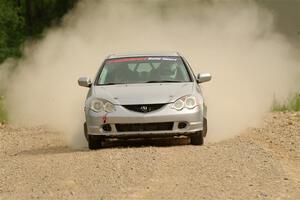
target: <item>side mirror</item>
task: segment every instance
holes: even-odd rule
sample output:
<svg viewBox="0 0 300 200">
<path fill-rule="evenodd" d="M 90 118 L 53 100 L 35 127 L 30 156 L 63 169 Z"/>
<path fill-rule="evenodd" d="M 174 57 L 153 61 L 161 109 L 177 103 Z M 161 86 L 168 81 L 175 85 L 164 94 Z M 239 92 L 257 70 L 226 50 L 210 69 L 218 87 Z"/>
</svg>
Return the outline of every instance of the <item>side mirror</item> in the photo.
<svg viewBox="0 0 300 200">
<path fill-rule="evenodd" d="M 197 79 L 197 83 L 201 83 L 210 81 L 212 77 L 211 74 L 207 73 L 199 73 L 197 76 L 196 81 Z"/>
<path fill-rule="evenodd" d="M 78 79 L 78 83 L 80 86 L 87 87 L 91 87 L 92 83 L 91 79 L 87 77 L 82 77 Z"/>
</svg>

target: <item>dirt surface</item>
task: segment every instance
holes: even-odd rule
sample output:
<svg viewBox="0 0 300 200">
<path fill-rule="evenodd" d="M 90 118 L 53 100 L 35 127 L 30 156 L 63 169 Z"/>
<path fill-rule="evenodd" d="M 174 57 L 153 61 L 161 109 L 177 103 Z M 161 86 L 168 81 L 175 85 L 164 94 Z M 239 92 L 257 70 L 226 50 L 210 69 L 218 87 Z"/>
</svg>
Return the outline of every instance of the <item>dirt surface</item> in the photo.
<svg viewBox="0 0 300 200">
<path fill-rule="evenodd" d="M 250 129 L 239 136 L 222 142 L 200 146 L 185 145 L 190 141 L 186 139 L 167 141 L 168 140 L 137 141 L 126 143 L 109 143 L 107 148 L 96 151 L 81 150 L 76 152 L 66 146 L 60 134 L 49 130 L 43 127 L 23 128 L 0 124 L 0 199 L 155 199 L 277 199 L 300 199 L 300 113 L 277 113 L 266 116 L 264 128 Z"/>
</svg>

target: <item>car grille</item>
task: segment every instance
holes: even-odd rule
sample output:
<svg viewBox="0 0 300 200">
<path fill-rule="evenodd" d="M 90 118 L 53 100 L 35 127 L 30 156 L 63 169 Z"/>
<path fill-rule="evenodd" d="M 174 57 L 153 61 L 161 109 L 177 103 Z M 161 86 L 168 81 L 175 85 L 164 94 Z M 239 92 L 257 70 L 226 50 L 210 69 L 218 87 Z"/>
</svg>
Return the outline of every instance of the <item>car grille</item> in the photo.
<svg viewBox="0 0 300 200">
<path fill-rule="evenodd" d="M 137 112 L 146 113 L 157 110 L 163 107 L 166 104 L 143 104 L 139 105 L 124 105 L 122 106 L 129 110 Z"/>
<path fill-rule="evenodd" d="M 118 132 L 130 132 L 147 131 L 157 131 L 172 130 L 173 128 L 173 122 L 166 122 L 162 123 L 148 123 L 130 124 L 117 124 L 115 125 Z"/>
</svg>

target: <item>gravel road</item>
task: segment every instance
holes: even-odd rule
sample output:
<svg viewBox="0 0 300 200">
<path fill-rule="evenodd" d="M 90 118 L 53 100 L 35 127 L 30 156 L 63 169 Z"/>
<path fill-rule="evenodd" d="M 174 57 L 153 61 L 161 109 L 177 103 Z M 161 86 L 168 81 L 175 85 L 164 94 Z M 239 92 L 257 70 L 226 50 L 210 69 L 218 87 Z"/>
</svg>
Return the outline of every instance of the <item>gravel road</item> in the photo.
<svg viewBox="0 0 300 200">
<path fill-rule="evenodd" d="M 106 148 L 96 151 L 81 150 L 77 151 L 68 148 L 59 133 L 51 131 L 44 127 L 25 128 L 8 125 L 0 125 L 0 199 L 156 199 L 273 199 L 271 200 L 290 199 L 296 200 L 300 199 L 300 113 L 274 113 L 266 116 L 264 128 L 251 128 L 239 136 L 222 142 L 197 146 L 187 145 L 188 139 L 165 140 L 137 141 L 126 143 L 112 143 Z"/>
</svg>

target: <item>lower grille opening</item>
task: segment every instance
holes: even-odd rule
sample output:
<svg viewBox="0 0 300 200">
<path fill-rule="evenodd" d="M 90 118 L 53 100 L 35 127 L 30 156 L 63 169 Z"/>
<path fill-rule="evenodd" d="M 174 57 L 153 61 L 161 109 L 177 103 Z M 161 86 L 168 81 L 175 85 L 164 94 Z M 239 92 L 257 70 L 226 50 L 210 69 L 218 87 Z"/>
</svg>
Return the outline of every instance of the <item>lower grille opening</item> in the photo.
<svg viewBox="0 0 300 200">
<path fill-rule="evenodd" d="M 178 124 L 178 128 L 181 129 L 183 129 L 187 127 L 187 124 L 184 122 L 179 122 Z"/>
<path fill-rule="evenodd" d="M 109 132 L 113 129 L 111 127 L 110 124 L 104 124 L 102 127 L 104 131 Z"/>
<path fill-rule="evenodd" d="M 166 122 L 162 123 L 148 123 L 130 124 L 116 124 L 116 128 L 118 132 L 130 132 L 147 131 L 157 131 L 172 130 L 173 128 L 173 122 Z"/>
</svg>

